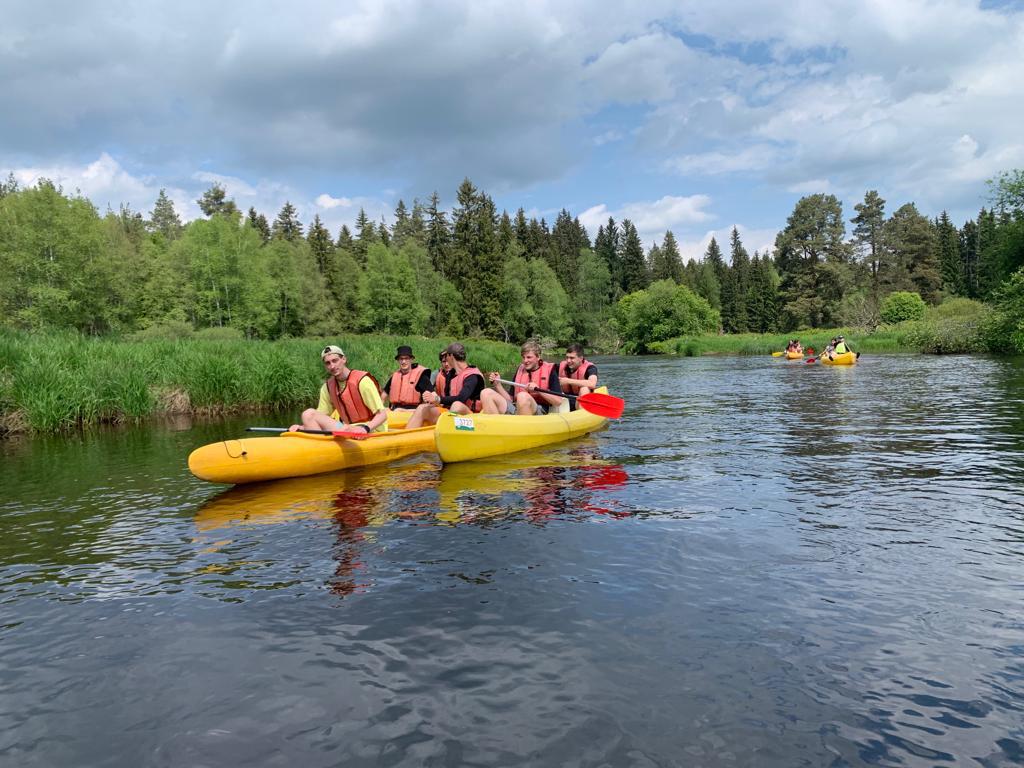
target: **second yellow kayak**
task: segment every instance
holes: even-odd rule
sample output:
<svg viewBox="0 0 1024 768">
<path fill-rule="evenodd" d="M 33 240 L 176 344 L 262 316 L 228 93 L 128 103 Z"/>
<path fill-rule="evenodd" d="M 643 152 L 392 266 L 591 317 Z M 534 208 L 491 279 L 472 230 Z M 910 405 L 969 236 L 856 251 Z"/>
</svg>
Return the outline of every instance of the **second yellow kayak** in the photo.
<svg viewBox="0 0 1024 768">
<path fill-rule="evenodd" d="M 820 355 L 820 362 L 825 365 L 854 365 L 857 361 L 857 354 L 853 352 L 845 352 L 847 353 L 835 354 L 830 358 L 825 354 Z"/>
</svg>

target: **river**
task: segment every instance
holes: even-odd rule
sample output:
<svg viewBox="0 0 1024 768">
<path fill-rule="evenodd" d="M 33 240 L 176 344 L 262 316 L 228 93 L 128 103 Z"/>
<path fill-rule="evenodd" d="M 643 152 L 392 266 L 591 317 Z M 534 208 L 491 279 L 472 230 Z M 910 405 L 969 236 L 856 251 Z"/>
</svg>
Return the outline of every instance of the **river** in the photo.
<svg viewBox="0 0 1024 768">
<path fill-rule="evenodd" d="M 286 424 L 288 415 L 104 430 L 83 435 L 11 440 L 0 445 L 0 764 L 15 766 L 718 766 L 1022 764 L 1024 756 L 1024 362 L 986 358 L 879 355 L 853 368 L 829 368 L 763 357 L 598 359 L 603 380 L 628 403 L 624 417 L 595 435 L 542 451 L 445 467 L 422 455 L 388 467 L 229 489 L 193 479 L 184 463 L 190 449 L 239 434 L 246 424 Z"/>
</svg>

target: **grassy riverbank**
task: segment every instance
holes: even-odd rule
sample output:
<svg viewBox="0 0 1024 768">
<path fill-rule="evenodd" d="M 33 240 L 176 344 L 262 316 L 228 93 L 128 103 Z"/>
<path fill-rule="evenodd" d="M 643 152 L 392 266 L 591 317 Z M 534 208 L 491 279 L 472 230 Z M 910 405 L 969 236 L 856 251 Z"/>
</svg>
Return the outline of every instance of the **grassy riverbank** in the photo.
<svg viewBox="0 0 1024 768">
<path fill-rule="evenodd" d="M 411 344 L 421 364 L 436 370 L 438 352 L 453 339 L 367 335 L 322 339 L 297 339 L 272 342 L 232 340 L 165 340 L 123 341 L 85 337 L 71 332 L 35 335 L 6 332 L 0 338 L 0 434 L 20 432 L 54 432 L 106 423 L 138 421 L 167 414 L 262 410 L 314 404 L 324 376 L 318 353 L 327 343 L 342 344 L 353 367 L 369 370 L 382 384 L 396 365 L 393 358 L 398 344 Z M 485 370 L 509 370 L 519 361 L 518 347 L 491 341 L 466 342 L 471 362 Z"/>
<path fill-rule="evenodd" d="M 854 350 L 864 353 L 899 352 L 935 354 L 993 353 L 1003 340 L 991 309 L 979 303 L 960 300 L 930 309 L 923 319 L 876 327 L 872 333 L 859 328 L 808 329 L 787 334 L 746 334 L 679 337 L 651 344 L 655 353 L 691 356 L 723 354 L 758 355 L 784 350 L 790 338 L 798 338 L 804 346 L 821 352 L 832 337 L 842 334 Z"/>
</svg>

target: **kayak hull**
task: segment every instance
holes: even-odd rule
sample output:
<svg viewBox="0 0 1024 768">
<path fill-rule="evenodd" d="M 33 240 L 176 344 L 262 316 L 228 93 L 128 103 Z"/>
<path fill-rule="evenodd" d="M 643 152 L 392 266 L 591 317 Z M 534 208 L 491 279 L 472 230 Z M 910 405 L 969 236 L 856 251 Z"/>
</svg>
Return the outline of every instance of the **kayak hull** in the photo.
<svg viewBox="0 0 1024 768">
<path fill-rule="evenodd" d="M 834 355 L 832 359 L 829 359 L 824 353 L 820 358 L 820 362 L 824 365 L 855 365 L 857 361 L 857 355 L 853 352 L 841 353 L 843 354 Z"/>
<path fill-rule="evenodd" d="M 192 452 L 188 460 L 189 469 L 198 478 L 215 483 L 238 484 L 312 475 L 349 468 L 380 464 L 415 454 L 434 450 L 434 430 L 431 426 L 412 430 L 395 429 L 369 435 L 366 439 L 356 440 L 292 432 L 269 437 L 257 437 L 223 441 L 203 446 Z"/>
<path fill-rule="evenodd" d="M 462 416 L 446 413 L 441 416 L 435 428 L 436 449 L 442 461 L 448 463 L 468 461 L 512 453 L 557 443 L 587 434 L 604 426 L 608 419 L 580 409 L 572 412 L 532 416 L 477 414 Z M 602 387 L 597 392 L 606 393 L 606 389 Z"/>
<path fill-rule="evenodd" d="M 804 355 L 802 352 L 785 352 L 785 358 L 789 360 L 796 360 L 803 359 Z"/>
</svg>

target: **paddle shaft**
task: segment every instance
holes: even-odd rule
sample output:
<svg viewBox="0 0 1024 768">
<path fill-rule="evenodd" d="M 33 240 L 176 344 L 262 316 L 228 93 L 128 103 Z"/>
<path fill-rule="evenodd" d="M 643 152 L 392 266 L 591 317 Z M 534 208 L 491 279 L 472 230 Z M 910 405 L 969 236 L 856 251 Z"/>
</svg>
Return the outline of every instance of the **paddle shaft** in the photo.
<svg viewBox="0 0 1024 768">
<path fill-rule="evenodd" d="M 287 428 L 253 427 L 247 427 L 246 431 L 256 432 L 283 433 L 293 431 L 301 433 L 333 436 L 340 437 L 347 437 L 355 439 L 360 439 L 366 437 L 370 433 L 352 432 L 337 430 L 325 430 L 303 429 L 291 430 Z"/>
<path fill-rule="evenodd" d="M 581 396 L 563 392 L 556 392 L 548 389 L 536 388 L 534 391 L 555 396 L 573 398 L 575 399 Z M 503 384 L 524 388 L 528 387 L 528 384 L 500 379 L 498 381 Z"/>
</svg>

